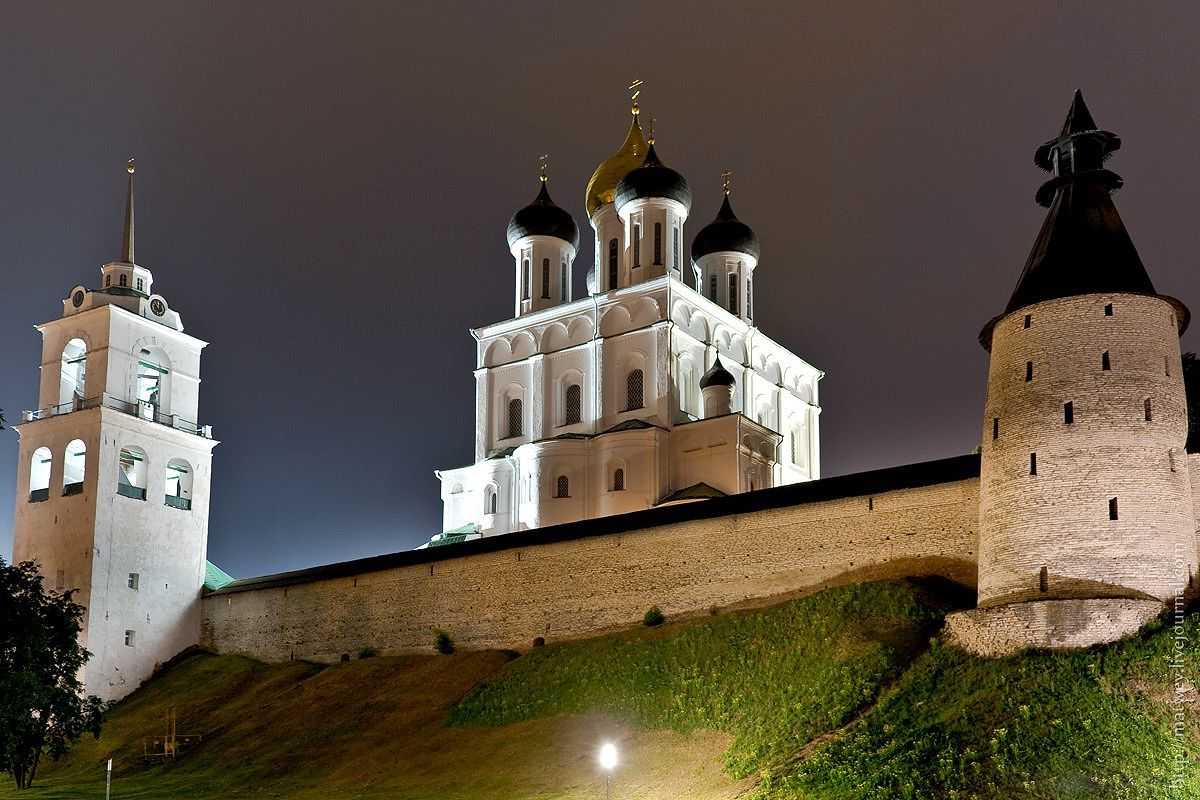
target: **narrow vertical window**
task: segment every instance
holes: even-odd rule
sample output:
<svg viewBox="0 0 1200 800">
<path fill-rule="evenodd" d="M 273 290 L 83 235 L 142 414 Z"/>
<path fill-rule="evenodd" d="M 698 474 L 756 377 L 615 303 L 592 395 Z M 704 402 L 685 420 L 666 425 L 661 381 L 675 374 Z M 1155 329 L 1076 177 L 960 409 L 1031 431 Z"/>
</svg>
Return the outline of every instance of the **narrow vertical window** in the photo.
<svg viewBox="0 0 1200 800">
<path fill-rule="evenodd" d="M 1028 360 L 1026 364 L 1025 377 L 1025 382 L 1031 382 L 1033 378 L 1033 362 Z"/>
<path fill-rule="evenodd" d="M 527 258 L 522 261 L 522 299 L 526 300 L 530 299 L 530 260 Z"/>
<path fill-rule="evenodd" d="M 633 266 L 638 269 L 641 265 L 640 251 L 641 235 L 641 224 L 633 224 L 633 231 L 632 245 L 633 255 Z"/>
<path fill-rule="evenodd" d="M 111 275 L 106 275 L 105 277 L 104 284 L 105 288 L 107 288 L 111 286 Z"/>
<path fill-rule="evenodd" d="M 613 478 L 613 491 L 623 491 L 625 488 L 625 474 L 623 468 L 619 468 L 615 470 Z"/>
<path fill-rule="evenodd" d="M 1152 421 L 1152 402 L 1150 398 L 1146 398 L 1144 402 L 1144 419 L 1148 422 Z"/>
<path fill-rule="evenodd" d="M 1029 329 L 1031 325 L 1032 318 L 1030 314 L 1026 314 L 1024 317 L 1024 328 Z"/>
<path fill-rule="evenodd" d="M 618 271 L 619 247 L 617 238 L 612 238 L 609 243 L 608 266 L 608 290 L 613 290 L 617 288 L 618 282 Z"/>
<path fill-rule="evenodd" d="M 564 425 L 578 424 L 581 420 L 581 386 L 577 384 L 571 384 L 566 389 L 564 396 Z"/>
<path fill-rule="evenodd" d="M 662 228 L 661 223 L 656 222 L 654 225 L 654 265 L 662 265 Z"/>
<path fill-rule="evenodd" d="M 1107 371 L 1111 370 L 1111 365 L 1110 356 L 1108 351 L 1104 351 L 1102 354 L 1102 370 Z"/>
<path fill-rule="evenodd" d="M 548 258 L 544 258 L 542 265 L 542 299 L 549 299 L 550 295 L 550 263 Z"/>
<path fill-rule="evenodd" d="M 507 438 L 519 437 L 523 435 L 523 406 L 521 398 L 514 398 L 509 400 L 508 407 L 508 425 Z"/>
<path fill-rule="evenodd" d="M 485 512 L 493 515 L 497 513 L 498 505 L 498 493 L 495 487 L 489 487 L 486 491 Z"/>
<path fill-rule="evenodd" d="M 993 440 L 998 440 L 999 434 L 999 418 L 993 418 L 992 435 Z"/>
<path fill-rule="evenodd" d="M 1118 499 L 1115 497 L 1109 499 L 1108 503 L 1109 509 L 1109 520 L 1118 520 Z"/>
<path fill-rule="evenodd" d="M 730 312 L 736 315 L 738 314 L 738 280 L 736 274 L 730 273 L 728 276 L 729 288 L 728 304 Z"/>
<path fill-rule="evenodd" d="M 1037 475 L 1037 466 L 1036 453 L 1030 453 L 1029 469 L 1029 473 L 1032 477 Z"/>
<path fill-rule="evenodd" d="M 142 292 L 144 291 L 144 278 L 137 278 L 136 283 L 136 287 L 137 291 Z"/>
<path fill-rule="evenodd" d="M 1073 408 L 1073 402 L 1069 401 L 1065 403 L 1063 408 L 1064 412 L 1064 424 L 1073 424 L 1074 419 Z"/>
<path fill-rule="evenodd" d="M 127 277 L 124 273 L 119 276 L 119 287 L 127 287 Z"/>
<path fill-rule="evenodd" d="M 627 375 L 626 398 L 625 411 L 640 409 L 644 407 L 644 372 L 640 369 L 634 369 Z"/>
<path fill-rule="evenodd" d="M 1048 591 L 1048 569 L 1046 566 L 1042 566 L 1039 575 L 1039 591 L 1044 592 Z"/>
<path fill-rule="evenodd" d="M 127 587 L 132 590 L 138 590 L 140 577 L 138 573 L 128 573 Z"/>
<path fill-rule="evenodd" d="M 678 226 L 673 227 L 673 265 L 676 270 L 680 268 L 680 237 Z"/>
<path fill-rule="evenodd" d="M 717 276 L 714 274 L 710 276 L 710 285 L 709 290 L 710 300 L 715 302 L 717 298 Z"/>
<path fill-rule="evenodd" d="M 1169 356 L 1164 356 L 1164 365 L 1165 375 L 1168 377 L 1171 377 L 1170 362 Z"/>
<path fill-rule="evenodd" d="M 556 485 L 556 498 L 565 498 L 569 497 L 569 481 L 567 477 L 563 475 L 557 476 Z"/>
<path fill-rule="evenodd" d="M 569 299 L 569 286 L 567 265 L 566 261 L 562 261 L 560 267 L 560 300 L 566 303 Z"/>
<path fill-rule="evenodd" d="M 753 286 L 752 281 L 748 281 L 746 288 L 746 318 L 752 318 L 753 316 L 752 312 Z"/>
<path fill-rule="evenodd" d="M 1113 316 L 1113 304 L 1109 303 L 1104 306 L 1104 315 L 1109 317 Z"/>
<path fill-rule="evenodd" d="M 124 633 L 124 642 L 125 646 L 130 647 L 134 647 L 135 637 L 135 631 L 126 629 Z"/>
</svg>

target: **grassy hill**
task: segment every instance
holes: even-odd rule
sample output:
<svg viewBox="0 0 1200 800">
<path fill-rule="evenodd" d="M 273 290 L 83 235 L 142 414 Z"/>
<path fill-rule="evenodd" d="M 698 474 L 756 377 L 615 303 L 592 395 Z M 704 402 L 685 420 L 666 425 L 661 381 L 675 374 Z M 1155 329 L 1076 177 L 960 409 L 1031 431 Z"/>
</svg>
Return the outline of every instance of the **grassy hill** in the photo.
<svg viewBox="0 0 1200 800">
<path fill-rule="evenodd" d="M 66 760 L 46 767 L 31 791 L 18 793 L 0 784 L 0 797 L 51 798 L 103 797 L 103 758 L 115 755 L 114 798 L 597 798 L 604 794 L 594 755 L 601 740 L 615 740 L 623 756 L 612 783 L 614 798 L 1062 798 L 1165 799 L 1200 797 L 1200 765 L 1176 766 L 1171 702 L 1177 674 L 1184 677 L 1182 739 L 1194 751 L 1200 743 L 1200 712 L 1194 687 L 1200 678 L 1200 615 L 1190 616 L 1181 632 L 1189 644 L 1171 668 L 1174 640 L 1171 629 L 1149 630 L 1136 640 L 1085 653 L 1035 654 L 993 661 L 975 659 L 932 642 L 953 594 L 907 583 L 887 582 L 837 588 L 761 610 L 731 613 L 537 649 L 524 656 L 493 652 L 440 656 L 362 659 L 326 668 L 301 662 L 269 666 L 243 658 L 194 654 L 180 660 L 114 709 L 100 741 L 85 740 Z M 145 764 L 141 758 L 143 738 L 161 733 L 164 712 L 176 707 L 180 732 L 201 733 L 204 739 L 171 764 Z"/>
</svg>

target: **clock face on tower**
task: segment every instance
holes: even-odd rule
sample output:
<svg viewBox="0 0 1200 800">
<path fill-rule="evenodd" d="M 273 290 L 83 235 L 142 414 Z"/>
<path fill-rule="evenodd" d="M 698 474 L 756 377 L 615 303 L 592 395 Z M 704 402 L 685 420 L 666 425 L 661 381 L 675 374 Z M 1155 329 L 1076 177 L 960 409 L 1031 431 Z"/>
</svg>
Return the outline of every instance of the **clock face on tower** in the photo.
<svg viewBox="0 0 1200 800">
<path fill-rule="evenodd" d="M 157 298 L 151 299 L 150 307 L 152 312 L 157 316 L 162 316 L 166 310 L 166 306 L 162 299 Z"/>
<path fill-rule="evenodd" d="M 82 290 L 78 290 L 73 293 L 72 298 L 72 302 L 75 308 L 79 308 L 83 303 L 85 298 L 85 294 Z"/>
</svg>

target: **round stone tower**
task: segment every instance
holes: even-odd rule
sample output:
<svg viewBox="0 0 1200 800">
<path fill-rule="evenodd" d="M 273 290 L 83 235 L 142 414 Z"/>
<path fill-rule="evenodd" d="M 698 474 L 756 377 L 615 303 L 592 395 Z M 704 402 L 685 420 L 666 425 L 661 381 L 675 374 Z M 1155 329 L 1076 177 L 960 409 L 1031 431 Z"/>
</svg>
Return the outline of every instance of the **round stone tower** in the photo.
<svg viewBox="0 0 1200 800">
<path fill-rule="evenodd" d="M 1077 91 L 1060 135 L 1037 149 L 1034 162 L 1054 175 L 1037 193 L 1037 201 L 1050 209 L 1007 309 L 984 327 L 979 340 L 991 354 L 981 454 L 978 609 L 951 623 L 951 633 L 979 651 L 996 654 L 1026 647 L 1084 646 L 1123 637 L 1163 610 L 1163 603 L 1186 592 L 1196 572 L 1197 553 L 1194 516 L 1186 453 L 1187 417 L 1179 341 L 1190 315 L 1183 303 L 1157 293 L 1111 199 L 1122 180 L 1102 164 L 1121 145 L 1117 135 L 1099 130 Z"/>
</svg>

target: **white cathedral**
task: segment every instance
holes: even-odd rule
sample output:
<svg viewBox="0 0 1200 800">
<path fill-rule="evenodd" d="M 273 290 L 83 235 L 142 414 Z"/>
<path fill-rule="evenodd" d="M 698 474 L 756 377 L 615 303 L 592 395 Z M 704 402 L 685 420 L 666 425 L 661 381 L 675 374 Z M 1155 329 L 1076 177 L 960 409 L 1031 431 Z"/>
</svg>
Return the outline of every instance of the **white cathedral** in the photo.
<svg viewBox="0 0 1200 800">
<path fill-rule="evenodd" d="M 692 240 L 689 259 L 683 251 L 692 197 L 686 178 L 660 162 L 652 138 L 644 137 L 635 95 L 629 132 L 619 150 L 596 168 L 587 185 L 585 203 L 596 241 L 594 263 L 587 276 L 587 296 L 575 300 L 571 279 L 580 236 L 574 218 L 550 199 L 544 168 L 538 197 L 511 217 L 506 236 L 514 264 L 514 318 L 470 331 L 476 342 L 475 462 L 469 466 L 437 471 L 444 506 L 443 530 L 424 546 L 434 546 L 819 478 L 818 383 L 823 373 L 761 332 L 754 320 L 754 275 L 761 251 L 755 232 L 732 213 L 728 179 L 719 213 Z"/>
</svg>

